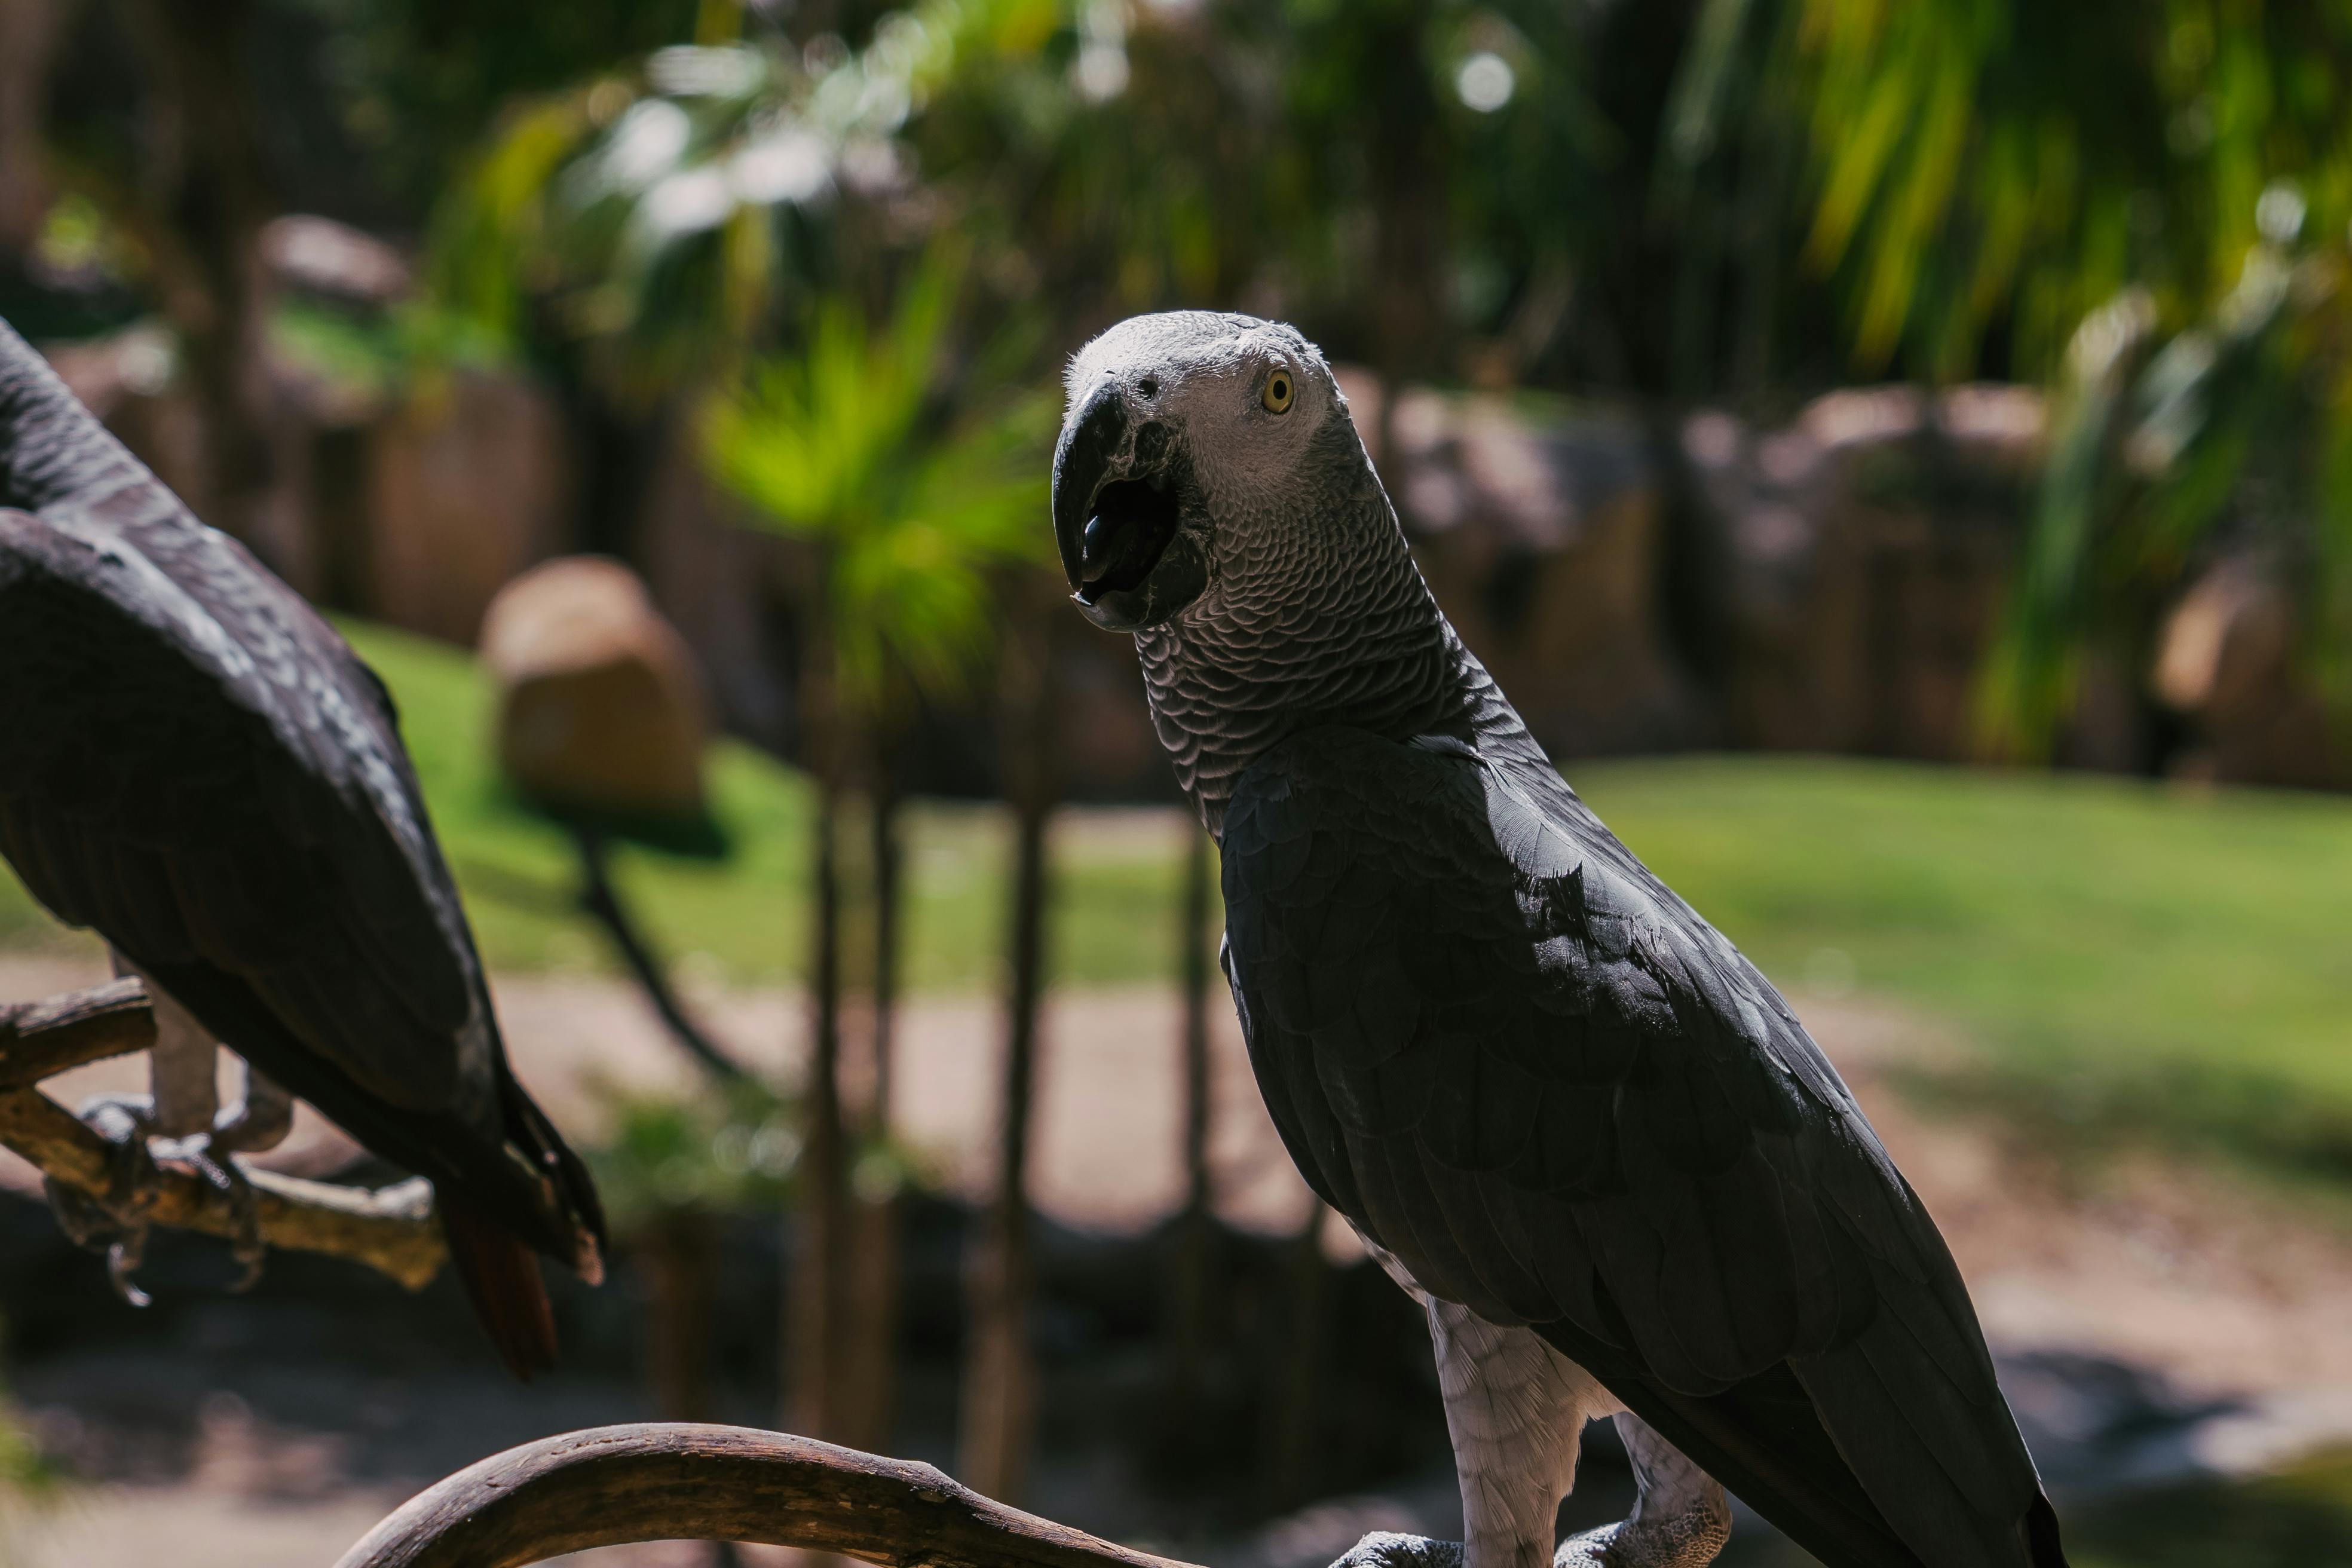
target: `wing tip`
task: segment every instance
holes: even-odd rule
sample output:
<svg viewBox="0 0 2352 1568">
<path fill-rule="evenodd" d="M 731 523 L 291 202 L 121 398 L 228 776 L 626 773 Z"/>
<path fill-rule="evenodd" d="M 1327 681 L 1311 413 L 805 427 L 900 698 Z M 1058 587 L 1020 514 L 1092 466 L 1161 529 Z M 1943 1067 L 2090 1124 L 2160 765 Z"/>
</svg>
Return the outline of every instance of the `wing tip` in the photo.
<svg viewBox="0 0 2352 1568">
<path fill-rule="evenodd" d="M 527 1383 L 537 1373 L 553 1369 L 558 1358 L 558 1340 L 551 1305 L 535 1251 L 529 1245 L 462 1203 L 451 1203 L 445 1196 L 439 1207 L 454 1268 L 479 1321 L 504 1364 L 518 1380 Z"/>
<path fill-rule="evenodd" d="M 2060 1525 L 2055 1510 L 2045 1494 L 2038 1493 L 2021 1524 L 2031 1568 L 2069 1568 L 2062 1541 Z"/>
</svg>

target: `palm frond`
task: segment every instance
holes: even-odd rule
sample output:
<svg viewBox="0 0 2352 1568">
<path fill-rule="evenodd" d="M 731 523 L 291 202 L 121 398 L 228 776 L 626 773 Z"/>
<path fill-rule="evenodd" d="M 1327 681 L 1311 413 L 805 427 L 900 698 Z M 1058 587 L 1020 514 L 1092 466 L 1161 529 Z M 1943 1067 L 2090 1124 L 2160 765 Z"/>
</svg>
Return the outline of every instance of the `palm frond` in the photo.
<svg viewBox="0 0 2352 1568">
<path fill-rule="evenodd" d="M 1058 405 L 1051 393 L 1008 387 L 992 374 L 955 381 L 950 337 L 963 263 L 956 249 L 933 249 L 898 288 L 887 319 L 877 324 L 847 296 L 828 295 L 815 304 L 799 353 L 761 362 L 713 400 L 704 421 L 705 457 L 718 481 L 750 503 L 764 526 L 824 543 L 837 679 L 848 701 L 867 707 L 881 701 L 895 670 L 934 696 L 958 695 L 985 661 L 993 641 L 992 572 L 1000 565 L 1039 558 L 1047 455 Z M 1000 371 L 1009 359 L 1002 348 L 971 356 L 972 366 Z M 1034 342 L 1034 333 L 1016 325 L 1010 335 Z"/>
</svg>

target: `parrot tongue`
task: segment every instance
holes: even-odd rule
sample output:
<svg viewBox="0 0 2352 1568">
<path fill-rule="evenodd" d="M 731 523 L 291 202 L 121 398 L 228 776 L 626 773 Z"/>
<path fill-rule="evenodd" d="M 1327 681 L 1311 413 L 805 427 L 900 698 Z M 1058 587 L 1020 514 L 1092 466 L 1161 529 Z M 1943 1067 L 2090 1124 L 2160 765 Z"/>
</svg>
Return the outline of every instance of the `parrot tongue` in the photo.
<svg viewBox="0 0 2352 1568">
<path fill-rule="evenodd" d="M 1178 529 L 1179 507 L 1176 497 L 1149 480 L 1129 479 L 1105 485 L 1096 497 L 1094 509 L 1081 533 L 1077 595 L 1081 603 L 1091 605 L 1106 594 L 1125 593 L 1140 586 L 1160 560 Z"/>
</svg>

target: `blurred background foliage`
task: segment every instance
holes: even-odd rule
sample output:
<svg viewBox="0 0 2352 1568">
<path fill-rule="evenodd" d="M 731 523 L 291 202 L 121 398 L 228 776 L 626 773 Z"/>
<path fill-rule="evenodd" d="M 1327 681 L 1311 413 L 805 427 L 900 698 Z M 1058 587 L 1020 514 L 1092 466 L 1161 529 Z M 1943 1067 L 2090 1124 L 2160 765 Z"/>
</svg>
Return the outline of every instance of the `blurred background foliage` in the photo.
<svg viewBox="0 0 2352 1568">
<path fill-rule="evenodd" d="M 435 302 L 491 342 L 583 355 L 616 397 L 644 398 L 723 369 L 739 345 L 808 331 L 807 290 L 875 291 L 927 235 L 952 231 L 971 246 L 971 310 L 1052 300 L 1051 342 L 1171 300 L 1221 303 L 1295 320 L 1327 347 L 1391 379 L 1449 378 L 1678 399 L 1781 400 L 1859 374 L 2050 381 L 2063 392 L 2063 435 L 1984 703 L 1988 743 L 2036 752 L 2065 710 L 2078 651 L 2112 633 L 2131 642 L 2217 531 L 2261 531 L 2310 563 L 2314 660 L 2332 672 L 2352 606 L 2338 548 L 2352 492 L 2343 271 L 2352 200 L 2352 14 L 2340 5 L 2213 0 L 2039 6 L 2016 0 L 1713 0 L 1648 6 L 1519 3 L 934 0 L 905 11 L 771 12 L 706 4 L 688 45 L 625 53 L 504 115 L 482 151 L 430 143 L 461 176 L 432 204 Z M 433 55 L 434 25 L 383 4 L 362 36 L 383 83 Z M 447 117 L 409 117 L 386 85 L 354 97 L 347 119 L 445 137 Z M 517 66 L 513 87 L 535 88 L 578 57 Z M 445 69 L 449 105 L 478 105 Z"/>
<path fill-rule="evenodd" d="M 779 700 L 728 705 L 704 781 L 723 856 L 614 841 L 612 874 L 697 1003 L 728 985 L 808 985 L 815 1062 L 851 1061 L 843 1094 L 745 1082 L 605 1093 L 598 1171 L 647 1279 L 662 1408 L 698 1413 L 713 1393 L 697 1364 L 730 1215 L 796 1209 L 795 1276 L 850 1280 L 851 1297 L 789 1310 L 852 1375 L 801 1424 L 843 1436 L 887 1436 L 898 1191 L 929 1173 L 893 1141 L 887 1041 L 898 993 L 1004 990 L 1004 1172 L 964 1288 L 972 1339 L 1025 1323 L 1023 1162 L 1038 1002 L 1045 985 L 1202 984 L 1215 889 L 1189 880 L 1198 838 L 1165 814 L 1056 809 L 1067 761 L 1133 675 L 1070 656 L 1043 514 L 1062 355 L 1124 314 L 1185 305 L 1289 319 L 1348 367 L 1366 438 L 1418 529 L 1407 482 L 1516 419 L 1585 467 L 1549 494 L 1588 540 L 1606 534 L 1605 471 L 1630 448 L 1656 490 L 1659 618 L 1682 679 L 1721 703 L 1720 641 L 1777 548 L 1687 527 L 1709 429 L 1769 470 L 1811 416 L 1855 383 L 2038 388 L 2032 471 L 1969 479 L 2007 509 L 1988 636 L 1966 641 L 1964 754 L 2014 763 L 2063 759 L 2101 691 L 2158 731 L 2164 627 L 2220 564 L 2250 561 L 2284 593 L 2305 730 L 2352 714 L 2352 0 L 14 0 L 0 11 L 0 311 L 40 341 L 107 342 L 128 402 L 171 389 L 197 432 L 145 431 L 189 499 L 340 612 L 373 612 L 331 532 L 357 489 L 352 435 L 488 419 L 465 389 L 499 376 L 551 405 L 565 481 L 540 553 L 698 552 L 686 576 L 760 579 L 739 647 Z M 1827 1005 L 1856 989 L 1956 1025 L 1984 1050 L 1915 1071 L 1948 1105 L 1997 1104 L 2018 1137 L 2074 1152 L 2148 1139 L 2340 1196 L 2352 1142 L 2339 925 L 2352 809 L 2341 799 L 1832 757 L 1577 758 L 1566 771 L 1629 843 L 1785 984 Z M 492 969 L 583 971 L 609 962 L 578 915 L 579 844 L 516 794 L 491 753 L 496 675 L 449 646 L 349 614 L 341 625 L 386 680 Z M 2306 1557 L 2343 1530 L 2341 1458 L 2181 1504 L 2261 1562 Z M 1491 580 L 1446 602 L 1496 635 L 1524 619 L 1549 561 L 1513 535 Z M 960 1473 L 1018 1479 L 1024 1371 L 964 1395 L 1004 1417 Z M 2090 1518 L 2106 1562 L 2171 1562 L 2191 1537 L 2126 1509 Z M 310 287 L 274 222 L 317 214 L 369 241 Z M 1318 1299 L 1311 1222 L 1257 1319 Z M 1925 513 L 1963 487 L 1930 462 L 1885 488 Z M 0 941 L 66 942 L 5 884 Z M 706 497 L 686 547 L 646 522 L 683 491 Z M 1171 1300 L 1209 1300 L 1210 1248 L 1187 1247 Z M 1822 502 L 1793 479 L 1725 531 Z M 1311 1467 L 1271 1460 L 1260 1503 L 1296 1504 Z M 2108 768 L 2162 771 L 2163 732 L 2108 751 Z M 1766 563 L 1736 590 L 1704 582 L 1736 545 Z M 1205 1132 L 1186 1150 L 1192 1220 L 1208 1210 Z M 1867 616 L 1932 621 L 1878 578 Z M 299 480 L 317 537 L 273 532 Z M 1619 682 L 1604 626 L 1591 680 Z M 1864 424 L 1901 402 L 1853 395 Z M 1197 1029 L 1183 1081 L 1208 1081 Z"/>
</svg>

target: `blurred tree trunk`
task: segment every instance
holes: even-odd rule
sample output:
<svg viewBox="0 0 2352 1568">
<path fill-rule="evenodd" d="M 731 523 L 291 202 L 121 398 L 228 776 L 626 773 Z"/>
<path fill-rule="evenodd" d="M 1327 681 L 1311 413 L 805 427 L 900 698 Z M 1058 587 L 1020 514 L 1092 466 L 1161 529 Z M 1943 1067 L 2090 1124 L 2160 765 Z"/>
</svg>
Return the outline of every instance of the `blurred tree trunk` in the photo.
<svg viewBox="0 0 2352 1568">
<path fill-rule="evenodd" d="M 635 1240 L 646 1278 L 647 1317 L 647 1372 L 656 1407 L 664 1420 L 707 1421 L 713 1418 L 709 1362 L 709 1339 L 716 1289 L 718 1246 L 713 1216 L 699 1209 L 669 1210 L 645 1226 Z"/>
<path fill-rule="evenodd" d="M 872 982 L 873 1130 L 877 1136 L 887 1137 L 891 1126 L 896 1007 L 899 975 L 903 846 L 901 832 L 901 730 L 887 717 L 876 724 L 874 774 L 871 799 L 874 956 Z"/>
<path fill-rule="evenodd" d="M 8 0 L 0 5 L 0 261 L 17 261 L 29 252 L 41 232 L 48 209 L 50 193 L 45 160 L 45 124 L 48 70 L 61 28 L 58 0 Z"/>
<path fill-rule="evenodd" d="M 1312 1201 L 1306 1220 L 1287 1246 L 1286 1307 L 1268 1351 L 1266 1417 L 1262 1504 L 1270 1512 L 1288 1511 L 1319 1494 L 1321 1479 L 1316 1461 L 1328 1369 L 1329 1267 L 1322 1253 L 1320 1237 L 1327 1212 L 1319 1199 Z"/>
<path fill-rule="evenodd" d="M 634 1241 L 646 1282 L 647 1374 L 656 1415 L 665 1421 L 708 1422 L 718 1418 L 711 1391 L 711 1342 L 718 1290 L 719 1247 L 717 1221 L 706 1209 L 689 1208 L 668 1211 L 644 1226 Z M 704 1556 L 710 1568 L 735 1568 L 740 1557 L 730 1542 L 709 1542 Z"/>
<path fill-rule="evenodd" d="M 1368 130 L 1372 163 L 1375 223 L 1372 303 L 1380 374 L 1384 387 L 1378 421 L 1378 447 L 1384 457 L 1395 451 L 1392 416 L 1408 383 L 1444 374 L 1449 233 L 1444 120 L 1433 87 L 1426 55 L 1433 0 L 1389 0 L 1366 8 L 1367 58 L 1379 62 L 1379 88 L 1365 100 L 1379 109 Z"/>
<path fill-rule="evenodd" d="M 165 312 L 181 337 L 192 389 L 205 429 L 207 521 L 269 552 L 262 535 L 275 470 L 270 441 L 266 292 L 258 237 L 273 208 L 257 121 L 258 94 L 248 66 L 257 16 L 256 0 L 136 0 L 131 10 L 131 30 L 145 53 L 153 84 L 142 194 L 148 238 L 163 240 L 156 259 Z"/>
<path fill-rule="evenodd" d="M 1209 1356 L 1216 1242 L 1208 1158 L 1211 1124 L 1209 1031 L 1210 943 L 1210 890 L 1214 858 L 1214 846 L 1188 816 L 1184 824 L 1185 870 L 1180 906 L 1182 1016 L 1181 1063 L 1185 1204 L 1178 1220 L 1171 1317 L 1169 1434 L 1186 1456 L 1198 1451 L 1209 1436 L 1203 1428 L 1204 1382 Z"/>
<path fill-rule="evenodd" d="M 895 1425 L 898 1331 L 900 1302 L 899 1197 L 895 1179 L 884 1189 L 867 1190 L 853 1178 L 851 1196 L 852 1242 L 844 1350 L 845 1428 L 840 1442 L 869 1451 L 887 1451 Z M 874 719 L 869 735 L 868 853 L 862 869 L 870 899 L 870 950 L 864 954 L 868 999 L 869 1098 L 859 1119 L 859 1144 L 877 1145 L 889 1135 L 893 1037 L 898 957 L 901 848 L 899 844 L 897 731 L 887 715 Z"/>
<path fill-rule="evenodd" d="M 677 1045 L 719 1084 L 738 1084 L 750 1075 L 716 1042 L 692 1016 L 670 982 L 667 969 L 628 910 L 612 879 L 608 854 L 602 830 L 575 821 L 568 824 L 582 870 L 578 907 L 604 931 L 615 952 Z"/>
<path fill-rule="evenodd" d="M 830 550 L 820 548 L 817 556 L 799 694 L 804 750 L 817 784 L 812 889 L 811 1037 L 804 1098 L 807 1129 L 801 1168 L 798 1247 L 793 1250 L 785 1348 L 787 1427 L 802 1435 L 832 1441 L 839 1435 L 844 1415 L 841 1347 L 849 1246 L 845 1131 L 840 1084 L 842 963 L 839 839 L 843 785 L 841 718 L 834 668 L 833 626 L 826 601 L 832 579 Z"/>
<path fill-rule="evenodd" d="M 1016 817 L 1004 1086 L 997 1190 L 968 1266 L 969 1327 L 957 1467 L 960 1480 L 987 1495 L 1016 1503 L 1024 1489 L 1034 1436 L 1035 1381 L 1029 1331 L 1033 1268 L 1026 1171 L 1036 1071 L 1037 1033 L 1043 992 L 1048 868 L 1045 838 L 1056 785 L 1052 682 L 1052 633 L 1061 617 L 1041 612 L 1012 615 L 1004 648 L 1004 775 Z"/>
</svg>

